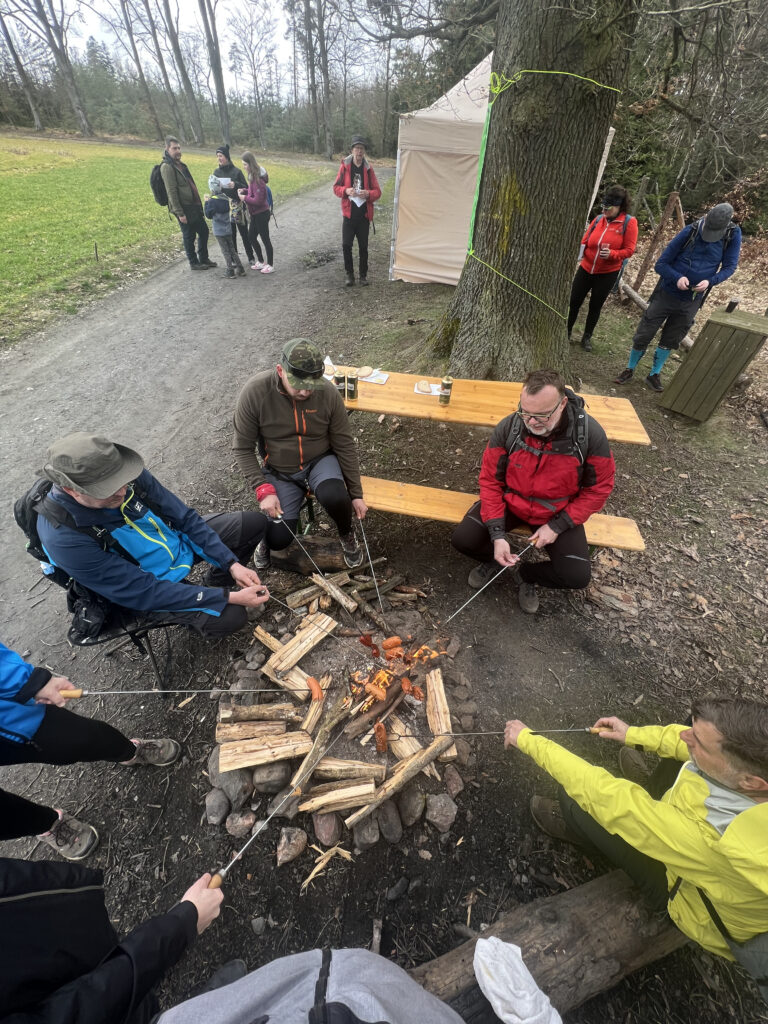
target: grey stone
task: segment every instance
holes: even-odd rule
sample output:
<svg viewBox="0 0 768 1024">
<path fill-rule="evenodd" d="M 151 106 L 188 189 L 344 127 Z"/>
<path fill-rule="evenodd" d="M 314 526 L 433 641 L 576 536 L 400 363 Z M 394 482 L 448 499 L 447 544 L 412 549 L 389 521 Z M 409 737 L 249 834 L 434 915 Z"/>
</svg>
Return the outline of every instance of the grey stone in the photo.
<svg viewBox="0 0 768 1024">
<path fill-rule="evenodd" d="M 423 880 L 420 878 L 415 878 L 410 881 L 408 889 L 409 895 L 411 895 L 419 889 L 423 884 Z"/>
<path fill-rule="evenodd" d="M 460 765 L 465 766 L 468 764 L 471 753 L 471 748 L 468 742 L 456 736 L 454 741 L 457 751 L 457 760 Z"/>
<path fill-rule="evenodd" d="M 213 788 L 206 796 L 205 801 L 206 819 L 209 825 L 221 825 L 224 821 L 230 811 L 230 802 L 225 793 L 220 788 Z"/>
<path fill-rule="evenodd" d="M 253 670 L 260 667 L 267 660 L 267 653 L 260 644 L 254 644 L 246 653 L 245 657 L 249 668 Z"/>
<path fill-rule="evenodd" d="M 257 917 L 251 920 L 251 926 L 253 931 L 256 936 L 261 936 L 264 932 L 266 928 L 266 919 L 263 917 Z"/>
<path fill-rule="evenodd" d="M 252 835 L 262 831 L 266 826 L 268 819 L 258 819 L 254 824 L 253 828 L 251 832 Z"/>
<path fill-rule="evenodd" d="M 393 634 L 399 635 L 406 644 L 409 635 L 416 637 L 423 633 L 424 623 L 420 613 L 407 609 L 390 612 L 387 616 L 387 622 Z"/>
<path fill-rule="evenodd" d="M 294 860 L 302 854 L 307 847 L 308 839 L 307 834 L 303 829 L 294 827 L 284 827 L 281 831 L 277 849 L 277 868 Z"/>
<path fill-rule="evenodd" d="M 457 706 L 454 710 L 460 715 L 476 715 L 479 709 L 476 702 L 472 700 L 466 700 Z"/>
<path fill-rule="evenodd" d="M 299 804 L 302 799 L 301 795 L 289 796 L 292 791 L 290 787 L 286 787 L 272 799 L 268 807 L 268 814 L 293 820 L 298 813 Z"/>
<path fill-rule="evenodd" d="M 278 793 L 287 785 L 293 772 L 290 765 L 286 760 L 258 766 L 253 769 L 252 780 L 254 789 L 259 793 L 274 794 Z"/>
<path fill-rule="evenodd" d="M 393 845 L 399 843 L 403 835 L 403 829 L 400 816 L 393 800 L 389 799 L 384 802 L 378 809 L 377 815 L 379 827 L 382 834 L 387 842 Z"/>
<path fill-rule="evenodd" d="M 453 764 L 449 764 L 445 767 L 444 774 L 444 780 L 446 787 L 449 796 L 453 799 L 465 788 L 461 775 Z"/>
<path fill-rule="evenodd" d="M 474 716 L 465 714 L 460 717 L 461 730 L 466 733 L 474 731 L 475 721 Z"/>
<path fill-rule="evenodd" d="M 451 692 L 451 696 L 455 701 L 460 702 L 469 701 L 471 694 L 469 689 L 463 686 L 456 686 Z"/>
<path fill-rule="evenodd" d="M 238 811 L 247 803 L 253 790 L 252 779 L 252 771 L 247 769 L 237 769 L 226 772 L 219 772 L 219 747 L 215 746 L 211 752 L 208 762 L 208 772 L 211 785 L 215 788 L 221 789 L 227 797 L 233 811 Z"/>
<path fill-rule="evenodd" d="M 424 811 L 426 800 L 424 793 L 417 784 L 413 783 L 405 788 L 401 793 L 398 800 L 398 808 L 402 824 L 407 827 L 412 825 L 420 819 Z"/>
<path fill-rule="evenodd" d="M 225 827 L 228 833 L 236 838 L 242 838 L 249 834 L 255 823 L 256 819 L 255 813 L 249 810 L 232 812 L 227 818 L 225 823 Z"/>
<path fill-rule="evenodd" d="M 437 828 L 439 832 L 444 833 L 448 831 L 455 820 L 458 810 L 457 805 L 446 792 L 445 794 L 429 795 L 427 798 L 426 819 Z"/>
<path fill-rule="evenodd" d="M 353 830 L 353 838 L 355 846 L 361 851 L 367 850 L 375 845 L 381 836 L 377 819 L 371 815 L 356 825 Z"/>
<path fill-rule="evenodd" d="M 446 656 L 451 659 L 455 658 L 461 648 L 461 640 L 457 637 L 452 637 L 446 647 Z"/>
<path fill-rule="evenodd" d="M 225 691 L 218 687 L 212 687 L 209 692 L 209 698 L 211 701 L 218 700 Z"/>
<path fill-rule="evenodd" d="M 404 876 L 400 878 L 398 882 L 387 890 L 386 895 L 386 899 L 391 902 L 393 902 L 405 895 L 409 888 L 409 879 Z"/>
<path fill-rule="evenodd" d="M 317 839 L 320 844 L 327 847 L 336 845 L 341 837 L 342 831 L 342 822 L 338 815 L 334 812 L 314 812 L 312 816 L 313 828 Z"/>
</svg>

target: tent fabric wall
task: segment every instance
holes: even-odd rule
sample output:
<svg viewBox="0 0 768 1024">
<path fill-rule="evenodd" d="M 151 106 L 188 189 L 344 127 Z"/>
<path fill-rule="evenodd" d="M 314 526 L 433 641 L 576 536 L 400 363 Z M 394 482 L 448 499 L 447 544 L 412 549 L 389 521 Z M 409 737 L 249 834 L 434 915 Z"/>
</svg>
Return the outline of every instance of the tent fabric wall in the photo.
<svg viewBox="0 0 768 1024">
<path fill-rule="evenodd" d="M 488 101 L 492 54 L 489 55 L 465 78 L 429 107 L 400 116 L 398 147 L 398 174 L 396 182 L 390 278 L 419 283 L 434 282 L 456 285 L 466 258 L 469 225 L 478 169 L 479 154 Z"/>
</svg>

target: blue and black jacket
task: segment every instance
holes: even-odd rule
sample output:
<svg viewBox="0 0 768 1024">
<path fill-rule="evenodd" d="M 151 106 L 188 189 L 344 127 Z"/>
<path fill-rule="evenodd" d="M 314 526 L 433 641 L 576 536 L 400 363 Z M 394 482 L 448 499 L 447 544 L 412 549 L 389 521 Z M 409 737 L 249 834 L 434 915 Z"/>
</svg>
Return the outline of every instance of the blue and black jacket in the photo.
<svg viewBox="0 0 768 1024">
<path fill-rule="evenodd" d="M 0 643 L 0 738 L 20 743 L 29 742 L 41 724 L 45 711 L 44 705 L 35 705 L 34 698 L 38 691 L 50 680 L 52 673 L 46 669 L 36 668 L 23 660 L 19 654 Z"/>
<path fill-rule="evenodd" d="M 117 606 L 139 612 L 204 612 L 218 617 L 228 603 L 228 592 L 222 589 L 183 583 L 195 563 L 203 560 L 218 568 L 227 569 L 238 559 L 199 515 L 163 486 L 145 469 L 129 489 L 122 505 L 116 509 L 88 509 L 55 485 L 48 498 L 61 504 L 79 527 L 96 527 L 109 533 L 110 542 L 108 550 L 91 534 L 51 522 L 42 516 L 38 518 L 38 532 L 49 561 L 63 570 L 75 580 Z"/>
<path fill-rule="evenodd" d="M 715 242 L 707 242 L 701 237 L 700 222 L 682 229 L 664 249 L 655 265 L 655 271 L 661 276 L 660 287 L 667 293 L 682 301 L 698 301 L 702 294 L 692 292 L 693 287 L 703 280 L 707 280 L 711 288 L 728 279 L 736 270 L 740 254 L 742 235 L 740 227 L 734 225 L 730 235 Z M 690 289 L 684 291 L 677 288 L 677 282 L 682 275 L 689 279 Z M 696 233 L 695 241 L 689 245 L 692 230 Z"/>
</svg>

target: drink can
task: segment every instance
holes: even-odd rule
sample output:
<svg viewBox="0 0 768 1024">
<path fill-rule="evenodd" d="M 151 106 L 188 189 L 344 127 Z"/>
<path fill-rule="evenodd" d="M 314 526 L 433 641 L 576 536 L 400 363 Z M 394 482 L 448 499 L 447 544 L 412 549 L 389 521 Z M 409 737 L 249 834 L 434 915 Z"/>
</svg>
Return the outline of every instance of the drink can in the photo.
<svg viewBox="0 0 768 1024">
<path fill-rule="evenodd" d="M 333 378 L 333 383 L 343 400 L 346 396 L 346 378 L 345 374 L 335 370 Z"/>
<path fill-rule="evenodd" d="M 453 378 L 449 376 L 445 376 L 442 378 L 439 396 L 439 404 L 444 405 L 448 405 L 450 401 L 453 381 Z"/>
<path fill-rule="evenodd" d="M 358 398 L 358 375 L 356 370 L 350 370 L 347 375 L 346 382 L 346 396 L 348 401 L 356 401 Z"/>
</svg>

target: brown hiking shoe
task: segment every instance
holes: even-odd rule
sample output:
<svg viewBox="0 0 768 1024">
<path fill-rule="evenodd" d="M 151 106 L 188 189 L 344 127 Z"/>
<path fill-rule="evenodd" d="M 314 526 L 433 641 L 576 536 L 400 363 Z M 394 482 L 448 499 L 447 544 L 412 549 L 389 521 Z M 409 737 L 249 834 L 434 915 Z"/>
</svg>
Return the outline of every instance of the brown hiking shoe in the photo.
<svg viewBox="0 0 768 1024">
<path fill-rule="evenodd" d="M 623 778 L 644 787 L 650 778 L 651 772 L 641 751 L 631 747 L 623 746 L 619 752 L 619 768 Z"/>
<path fill-rule="evenodd" d="M 131 760 L 122 763 L 127 766 L 147 765 L 160 766 L 168 766 L 177 760 L 181 752 L 180 744 L 171 738 L 151 739 L 142 739 L 132 738 L 131 742 L 135 744 L 137 749 L 136 754 Z"/>
<path fill-rule="evenodd" d="M 59 819 L 48 832 L 36 837 L 39 841 L 49 846 L 67 860 L 74 861 L 82 860 L 90 854 L 98 844 L 99 840 L 98 834 L 94 827 L 81 821 L 57 808 Z"/>
<path fill-rule="evenodd" d="M 563 841 L 578 845 L 580 840 L 577 835 L 570 830 L 562 815 L 560 807 L 557 801 L 533 795 L 530 802 L 530 813 L 535 823 L 540 830 L 551 837 Z"/>
<path fill-rule="evenodd" d="M 527 614 L 535 614 L 539 608 L 539 600 L 537 588 L 535 584 L 525 582 L 522 577 L 517 567 L 512 575 L 515 583 L 518 587 L 518 601 L 521 611 Z"/>
</svg>

